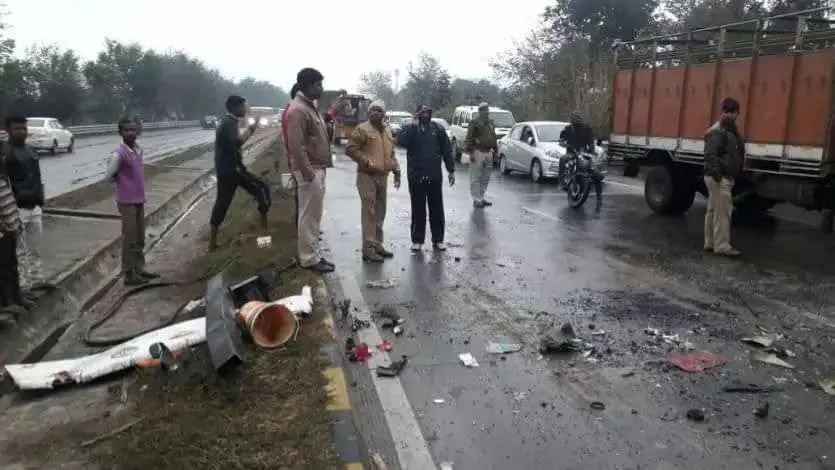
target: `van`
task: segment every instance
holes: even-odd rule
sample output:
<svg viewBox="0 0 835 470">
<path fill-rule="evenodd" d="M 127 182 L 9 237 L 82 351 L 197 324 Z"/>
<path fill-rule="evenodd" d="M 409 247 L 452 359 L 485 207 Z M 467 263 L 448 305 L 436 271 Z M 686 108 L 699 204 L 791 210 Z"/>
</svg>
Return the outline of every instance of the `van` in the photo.
<svg viewBox="0 0 835 470">
<path fill-rule="evenodd" d="M 464 150 L 466 134 L 470 122 L 478 117 L 478 106 L 457 106 L 452 117 L 451 130 L 451 141 L 455 156 L 456 161 L 460 162 L 462 154 Z M 496 107 L 489 107 L 490 119 L 494 122 L 497 139 L 503 138 L 516 123 L 515 117 L 510 111 Z"/>
</svg>

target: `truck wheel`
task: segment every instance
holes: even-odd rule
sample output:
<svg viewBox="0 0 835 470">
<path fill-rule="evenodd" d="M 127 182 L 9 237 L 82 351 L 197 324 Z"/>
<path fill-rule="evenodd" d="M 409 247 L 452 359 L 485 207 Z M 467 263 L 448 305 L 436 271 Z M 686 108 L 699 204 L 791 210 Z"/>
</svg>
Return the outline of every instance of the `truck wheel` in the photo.
<svg viewBox="0 0 835 470">
<path fill-rule="evenodd" d="M 745 198 L 734 207 L 736 211 L 747 214 L 760 214 L 766 212 L 772 208 L 778 201 L 761 197 L 755 194 Z"/>
<path fill-rule="evenodd" d="M 825 209 L 821 211 L 819 228 L 822 233 L 826 233 L 828 234 L 833 232 L 833 223 L 835 220 L 835 216 L 832 209 Z"/>
<path fill-rule="evenodd" d="M 661 165 L 653 167 L 648 174 L 645 183 L 645 199 L 650 209 L 657 213 L 667 215 L 679 215 L 689 210 L 695 200 L 695 187 L 682 176 L 678 175 L 671 167 Z"/>
</svg>

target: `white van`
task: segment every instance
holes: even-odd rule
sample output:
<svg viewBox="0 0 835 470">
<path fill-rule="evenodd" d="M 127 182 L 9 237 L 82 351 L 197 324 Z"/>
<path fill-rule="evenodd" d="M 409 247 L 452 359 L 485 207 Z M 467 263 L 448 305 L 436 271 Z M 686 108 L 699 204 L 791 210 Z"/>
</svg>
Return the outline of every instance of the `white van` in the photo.
<svg viewBox="0 0 835 470">
<path fill-rule="evenodd" d="M 478 117 L 478 106 L 458 106 L 454 112 L 451 125 L 451 140 L 455 155 L 456 161 L 461 161 L 461 155 L 464 150 L 466 134 L 470 122 Z M 490 119 L 494 122 L 497 139 L 503 138 L 516 123 L 515 118 L 511 112 L 507 110 L 495 107 L 489 107 Z"/>
</svg>

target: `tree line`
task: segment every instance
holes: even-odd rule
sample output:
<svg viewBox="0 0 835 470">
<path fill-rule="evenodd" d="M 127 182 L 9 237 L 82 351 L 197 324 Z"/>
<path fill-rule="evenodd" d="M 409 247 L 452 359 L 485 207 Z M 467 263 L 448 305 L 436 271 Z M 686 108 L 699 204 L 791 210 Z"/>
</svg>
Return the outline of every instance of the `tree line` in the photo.
<svg viewBox="0 0 835 470">
<path fill-rule="evenodd" d="M 385 99 L 389 103 L 410 109 L 420 103 L 429 103 L 436 111 L 436 115 L 449 119 L 455 106 L 483 101 L 510 109 L 520 119 L 566 119 L 572 111 L 580 111 L 603 137 L 607 133 L 610 102 L 610 83 L 613 71 L 612 46 L 617 40 L 627 41 L 636 38 L 671 33 L 765 16 L 794 12 L 826 6 L 828 0 L 556 0 L 542 12 L 542 25 L 531 31 L 511 48 L 498 54 L 491 63 L 497 82 L 482 78 L 471 80 L 452 77 L 436 58 L 422 53 L 409 68 L 405 85 L 396 94 L 392 87 L 391 75 L 383 71 L 368 72 L 360 78 L 360 92 Z"/>
<path fill-rule="evenodd" d="M 196 58 L 184 52 L 159 52 L 134 43 L 124 43 L 107 39 L 102 50 L 94 60 L 84 61 L 72 50 L 53 45 L 41 45 L 28 48 L 21 57 L 17 57 L 14 39 L 6 36 L 6 29 L 0 17 L 0 116 L 17 113 L 29 116 L 45 116 L 58 118 L 66 125 L 115 122 L 122 116 L 140 116 L 147 122 L 166 120 L 196 120 L 205 115 L 223 114 L 223 103 L 229 94 L 236 93 L 246 97 L 252 106 L 284 107 L 290 98 L 283 89 L 268 82 L 250 78 L 235 82 L 225 77 Z"/>
</svg>

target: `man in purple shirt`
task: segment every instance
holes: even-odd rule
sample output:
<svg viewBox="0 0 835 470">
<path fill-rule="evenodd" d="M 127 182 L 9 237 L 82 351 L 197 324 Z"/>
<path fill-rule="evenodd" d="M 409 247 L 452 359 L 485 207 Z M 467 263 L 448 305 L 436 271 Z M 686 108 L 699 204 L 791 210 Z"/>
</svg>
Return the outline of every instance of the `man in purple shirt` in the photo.
<svg viewBox="0 0 835 470">
<path fill-rule="evenodd" d="M 144 206 L 146 199 L 144 180 L 143 150 L 136 142 L 140 127 L 132 120 L 125 118 L 118 123 L 119 133 L 124 140 L 110 156 L 108 163 L 107 176 L 116 181 L 116 201 L 122 222 L 122 269 L 125 285 L 134 286 L 146 284 L 159 276 L 145 270 L 144 244 L 145 240 L 145 227 Z"/>
</svg>

